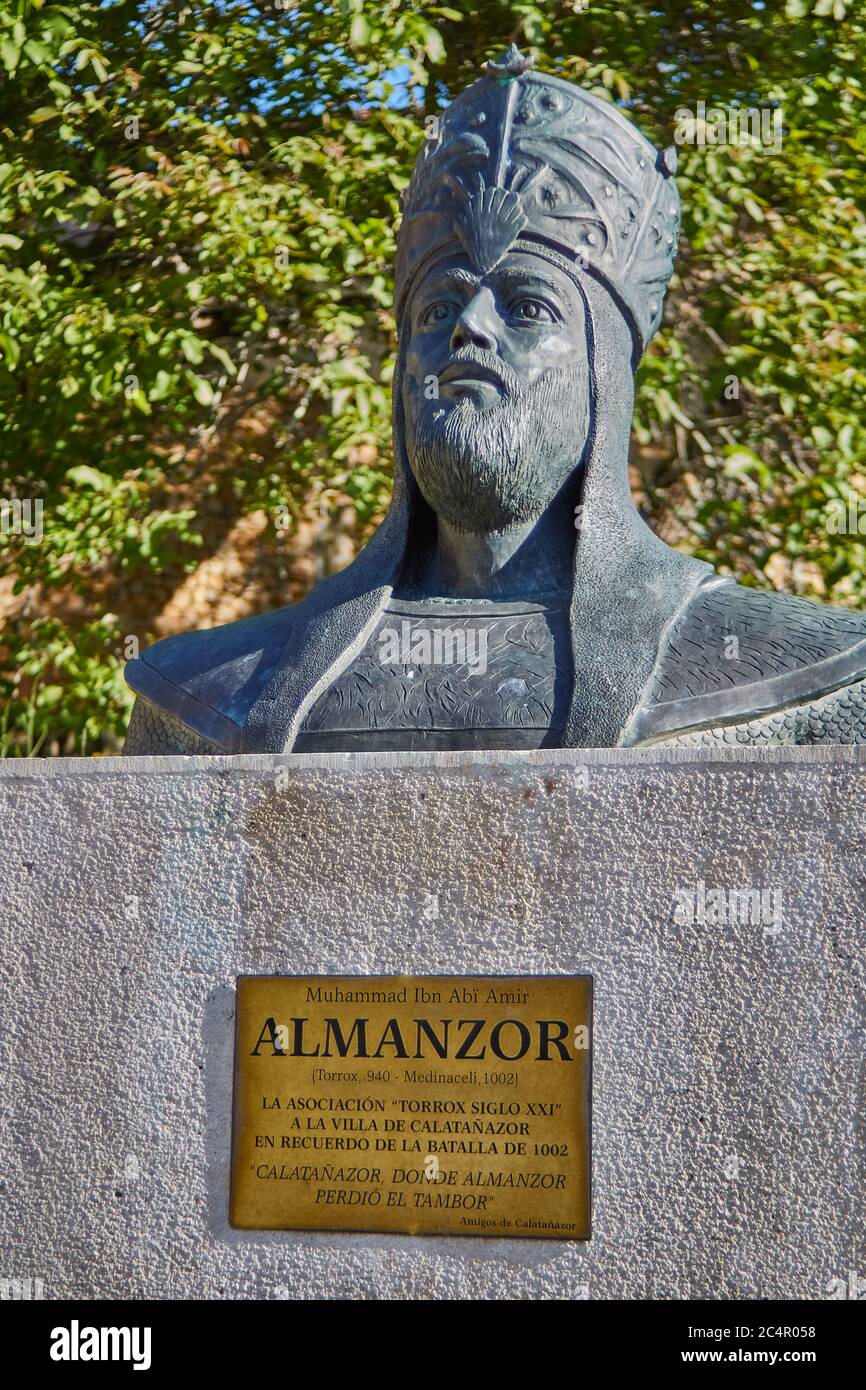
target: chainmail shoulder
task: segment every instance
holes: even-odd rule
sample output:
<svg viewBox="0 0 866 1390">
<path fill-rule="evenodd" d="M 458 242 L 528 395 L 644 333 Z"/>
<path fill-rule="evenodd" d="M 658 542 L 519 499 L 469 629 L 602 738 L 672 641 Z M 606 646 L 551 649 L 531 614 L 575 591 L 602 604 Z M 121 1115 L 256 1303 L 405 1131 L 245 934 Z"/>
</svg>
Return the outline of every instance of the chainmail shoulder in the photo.
<svg viewBox="0 0 866 1390">
<path fill-rule="evenodd" d="M 654 746 L 687 746 L 742 745 L 763 746 L 829 744 L 866 744 L 866 680 L 860 680 L 813 702 L 784 710 L 746 722 L 699 730 L 655 740 Z"/>
<path fill-rule="evenodd" d="M 164 713 L 140 695 L 135 702 L 124 745 L 124 755 L 138 756 L 153 755 L 220 755 L 224 750 L 191 730 L 178 720 Z"/>
</svg>

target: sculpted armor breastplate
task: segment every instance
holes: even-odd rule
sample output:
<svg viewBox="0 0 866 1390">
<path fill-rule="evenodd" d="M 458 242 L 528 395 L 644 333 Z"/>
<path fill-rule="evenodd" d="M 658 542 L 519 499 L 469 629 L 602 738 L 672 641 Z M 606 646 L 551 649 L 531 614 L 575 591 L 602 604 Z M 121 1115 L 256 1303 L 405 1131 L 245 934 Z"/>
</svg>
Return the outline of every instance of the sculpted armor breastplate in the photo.
<svg viewBox="0 0 866 1390">
<path fill-rule="evenodd" d="M 529 603 L 505 605 L 433 601 L 413 602 L 391 600 L 361 654 L 319 698 L 304 720 L 294 751 L 305 752 L 345 749 L 360 751 L 459 748 L 531 748 L 561 745 L 571 682 L 566 611 Z"/>
<path fill-rule="evenodd" d="M 305 717 L 293 751 L 535 747 L 560 745 L 571 677 L 564 610 L 531 604 L 497 605 L 390 602 L 360 652 L 315 701 Z M 866 743 L 866 623 L 862 616 L 799 599 L 751 590 L 723 580 L 707 582 L 670 630 L 640 704 L 622 741 L 633 746 L 660 744 Z M 244 717 L 269 674 L 263 658 L 273 614 L 225 628 L 169 640 L 148 651 L 130 674 L 142 694 L 129 732 L 137 752 L 238 752 Z M 451 632 L 453 661 L 424 662 L 425 651 L 436 657 L 435 632 Z M 383 660 L 383 633 L 393 632 L 402 649 L 396 660 Z M 233 657 L 225 641 L 244 638 Z M 199 637 L 200 652 L 190 652 L 192 636 Z M 205 667 L 205 644 L 214 668 Z"/>
</svg>

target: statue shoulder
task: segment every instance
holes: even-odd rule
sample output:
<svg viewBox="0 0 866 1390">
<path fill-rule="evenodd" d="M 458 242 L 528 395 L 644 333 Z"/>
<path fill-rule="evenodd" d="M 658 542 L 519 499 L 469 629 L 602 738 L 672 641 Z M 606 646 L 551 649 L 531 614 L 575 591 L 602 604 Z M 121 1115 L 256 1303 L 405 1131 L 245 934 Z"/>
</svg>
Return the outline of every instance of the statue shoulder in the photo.
<svg viewBox="0 0 866 1390">
<path fill-rule="evenodd" d="M 238 751 L 243 725 L 254 702 L 269 682 L 288 645 L 302 605 L 294 605 L 218 627 L 190 632 L 158 641 L 125 666 L 126 683 L 149 704 L 226 753 Z"/>
<path fill-rule="evenodd" d="M 627 731 L 628 744 L 651 742 L 683 731 L 740 722 L 813 701 L 866 677 L 866 616 L 806 599 L 747 588 L 716 576 L 702 584 L 672 623 L 661 644 L 652 676 Z"/>
</svg>

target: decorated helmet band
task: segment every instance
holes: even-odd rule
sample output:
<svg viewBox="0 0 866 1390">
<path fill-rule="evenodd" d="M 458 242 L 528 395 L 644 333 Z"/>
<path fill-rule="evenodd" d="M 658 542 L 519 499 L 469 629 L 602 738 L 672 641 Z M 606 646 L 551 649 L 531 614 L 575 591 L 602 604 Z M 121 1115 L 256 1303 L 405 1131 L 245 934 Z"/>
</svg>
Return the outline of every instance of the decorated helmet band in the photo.
<svg viewBox="0 0 866 1390">
<path fill-rule="evenodd" d="M 627 315 L 639 352 L 646 347 L 659 325 L 679 240 L 680 204 L 673 176 L 676 166 L 676 149 L 658 152 L 618 109 L 567 81 L 530 71 L 531 61 L 512 46 L 502 59 L 486 65 L 486 75 L 461 94 L 438 120 L 436 135 L 425 143 L 404 196 L 396 266 L 395 297 L 398 325 L 415 286 L 434 263 L 456 254 L 464 254 L 478 274 L 487 274 L 512 250 L 531 250 L 572 271 L 583 270 L 606 284 Z"/>
</svg>

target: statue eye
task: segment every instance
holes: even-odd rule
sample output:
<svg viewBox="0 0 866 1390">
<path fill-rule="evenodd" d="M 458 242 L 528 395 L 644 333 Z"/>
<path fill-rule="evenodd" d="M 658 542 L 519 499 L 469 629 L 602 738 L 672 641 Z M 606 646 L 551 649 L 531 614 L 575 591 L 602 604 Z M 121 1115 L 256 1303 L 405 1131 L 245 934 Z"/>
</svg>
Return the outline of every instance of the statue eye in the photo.
<svg viewBox="0 0 866 1390">
<path fill-rule="evenodd" d="M 423 313 L 421 321 L 423 325 L 437 323 L 444 323 L 450 316 L 452 307 L 448 302 L 440 301 L 429 306 Z"/>
<path fill-rule="evenodd" d="M 550 323 L 556 321 L 554 313 L 543 301 L 532 298 L 523 298 L 516 301 L 512 307 L 512 316 L 516 319 L 527 322 L 540 323 Z"/>
</svg>

